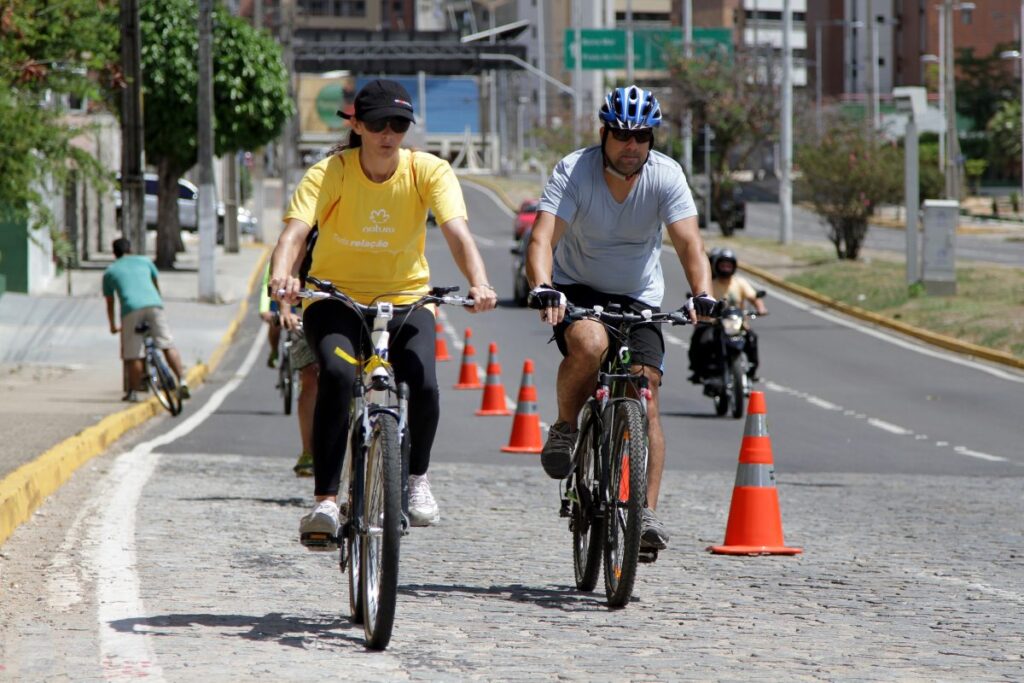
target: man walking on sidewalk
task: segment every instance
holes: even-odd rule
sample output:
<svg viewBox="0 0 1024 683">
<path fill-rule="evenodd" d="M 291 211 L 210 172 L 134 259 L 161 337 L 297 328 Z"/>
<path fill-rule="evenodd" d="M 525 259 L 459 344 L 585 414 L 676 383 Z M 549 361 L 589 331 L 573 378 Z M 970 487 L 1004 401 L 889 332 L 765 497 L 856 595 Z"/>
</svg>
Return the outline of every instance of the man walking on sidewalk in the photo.
<svg viewBox="0 0 1024 683">
<path fill-rule="evenodd" d="M 121 355 L 127 365 L 129 385 L 122 401 L 136 401 L 135 391 L 141 382 L 145 352 L 144 336 L 135 330 L 140 323 L 146 322 L 158 348 L 163 350 L 167 360 L 178 380 L 179 396 L 183 399 L 190 397 L 189 389 L 185 381 L 180 355 L 175 347 L 164 315 L 162 298 L 159 291 L 158 272 L 152 261 L 144 256 L 131 254 L 131 242 L 125 238 L 118 238 L 112 244 L 115 260 L 105 271 L 103 277 L 103 291 L 111 334 L 121 333 Z M 114 310 L 114 293 L 120 299 L 121 327 L 116 326 Z"/>
</svg>

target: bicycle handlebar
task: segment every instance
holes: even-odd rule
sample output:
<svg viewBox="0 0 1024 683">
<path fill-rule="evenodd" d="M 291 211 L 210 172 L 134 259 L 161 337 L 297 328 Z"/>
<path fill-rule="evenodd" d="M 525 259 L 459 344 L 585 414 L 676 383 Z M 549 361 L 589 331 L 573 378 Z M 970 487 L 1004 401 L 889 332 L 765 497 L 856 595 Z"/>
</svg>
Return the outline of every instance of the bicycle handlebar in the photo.
<svg viewBox="0 0 1024 683">
<path fill-rule="evenodd" d="M 645 323 L 658 324 L 685 325 L 691 322 L 687 313 L 681 309 L 677 310 L 656 313 L 646 309 L 639 314 L 632 311 L 608 311 L 602 306 L 596 306 L 591 308 L 579 307 L 567 302 L 565 319 L 571 322 L 584 319 L 595 319 L 603 323 L 615 325 L 623 323 L 632 325 Z"/>
<path fill-rule="evenodd" d="M 347 295 L 337 290 L 331 282 L 308 277 L 308 282 L 317 287 L 317 290 L 307 289 L 299 291 L 298 296 L 304 299 L 318 300 L 332 298 L 343 302 L 358 312 L 368 316 L 376 316 L 378 309 L 378 304 L 365 305 L 357 302 Z M 434 287 L 428 294 L 408 293 L 420 296 L 418 300 L 410 304 L 392 305 L 394 315 L 401 315 L 428 304 L 460 305 L 470 307 L 476 303 L 471 298 L 454 295 L 450 293 L 457 291 L 459 287 Z M 285 294 L 284 290 L 278 290 L 278 296 Z M 400 292 L 390 294 L 398 295 L 405 294 Z"/>
</svg>

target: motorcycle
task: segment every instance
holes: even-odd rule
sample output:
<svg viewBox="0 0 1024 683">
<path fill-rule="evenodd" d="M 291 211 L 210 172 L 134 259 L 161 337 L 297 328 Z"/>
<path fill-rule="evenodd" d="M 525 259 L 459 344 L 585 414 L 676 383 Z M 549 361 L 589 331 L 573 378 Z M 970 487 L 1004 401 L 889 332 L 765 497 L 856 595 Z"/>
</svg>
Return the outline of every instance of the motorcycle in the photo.
<svg viewBox="0 0 1024 683">
<path fill-rule="evenodd" d="M 746 351 L 747 339 L 745 322 L 760 317 L 757 312 L 730 305 L 725 308 L 722 313 L 711 325 L 711 341 L 704 346 L 706 354 L 695 370 L 696 380 L 703 385 L 703 393 L 714 401 L 716 415 L 723 416 L 729 413 L 737 419 L 744 417 L 746 401 L 751 389 L 751 381 L 747 373 L 750 366 Z M 758 299 L 765 295 L 764 290 L 758 290 Z"/>
</svg>

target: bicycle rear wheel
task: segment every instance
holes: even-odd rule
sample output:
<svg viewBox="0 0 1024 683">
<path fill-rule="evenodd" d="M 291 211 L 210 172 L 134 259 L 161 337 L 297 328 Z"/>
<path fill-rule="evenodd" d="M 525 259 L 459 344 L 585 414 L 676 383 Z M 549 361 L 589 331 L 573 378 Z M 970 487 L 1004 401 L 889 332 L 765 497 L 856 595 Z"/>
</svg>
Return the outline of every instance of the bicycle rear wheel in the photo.
<svg viewBox="0 0 1024 683">
<path fill-rule="evenodd" d="M 613 411 L 606 512 L 604 546 L 604 570 L 606 594 L 609 606 L 623 608 L 630 600 L 636 574 L 642 529 L 642 518 L 647 486 L 647 442 L 646 425 L 639 406 L 635 401 L 627 400 L 617 403 Z"/>
<path fill-rule="evenodd" d="M 396 607 L 402 510 L 401 505 L 401 457 L 397 418 L 390 413 L 382 412 L 377 414 L 371 433 L 365 472 L 364 520 L 366 525 L 362 557 L 362 589 L 364 613 L 364 629 L 367 647 L 377 650 L 385 650 L 391 638 Z"/>
<path fill-rule="evenodd" d="M 174 377 L 163 358 L 158 353 L 154 353 L 148 360 L 147 377 L 147 382 L 160 403 L 173 417 L 181 413 L 181 403 Z"/>
<path fill-rule="evenodd" d="M 283 401 L 284 415 L 290 415 L 292 413 L 294 378 L 290 356 L 289 344 L 283 344 L 279 360 L 279 385 Z"/>
<path fill-rule="evenodd" d="M 584 410 L 581 422 L 583 431 L 575 456 L 573 483 L 574 487 L 570 494 L 575 497 L 570 507 L 570 521 L 573 537 L 573 554 L 576 585 L 579 590 L 589 592 L 595 588 L 600 571 L 603 534 L 602 518 L 594 514 L 597 508 L 600 465 L 600 440 L 599 423 L 588 405 Z"/>
</svg>

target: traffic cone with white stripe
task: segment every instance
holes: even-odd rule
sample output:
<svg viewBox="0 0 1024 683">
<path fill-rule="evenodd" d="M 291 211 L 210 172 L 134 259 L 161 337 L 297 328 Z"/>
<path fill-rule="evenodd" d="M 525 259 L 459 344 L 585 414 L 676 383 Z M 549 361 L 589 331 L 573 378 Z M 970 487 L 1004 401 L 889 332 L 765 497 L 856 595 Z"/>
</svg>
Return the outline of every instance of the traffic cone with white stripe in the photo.
<svg viewBox="0 0 1024 683">
<path fill-rule="evenodd" d="M 435 360 L 439 362 L 450 361 L 451 357 L 449 353 L 443 326 L 438 322 L 435 327 L 436 340 L 435 343 Z"/>
<path fill-rule="evenodd" d="M 771 444 L 766 425 L 766 410 L 763 392 L 753 391 L 750 396 L 744 433 L 724 544 L 707 548 L 713 553 L 736 555 L 792 555 L 801 553 L 803 549 L 785 546 L 775 476 Z"/>
<path fill-rule="evenodd" d="M 475 412 L 476 416 L 505 416 L 511 414 L 506 405 L 506 399 L 505 392 L 501 378 L 501 367 L 498 358 L 498 344 L 491 342 L 489 346 L 489 355 L 482 401 L 480 409 Z"/>
<path fill-rule="evenodd" d="M 510 438 L 508 445 L 501 448 L 503 452 L 539 454 L 542 450 L 542 442 L 539 415 L 537 411 L 537 399 L 536 388 L 533 383 L 533 376 L 534 367 L 532 359 L 526 359 L 524 364 L 522 381 L 518 397 L 517 406 Z"/>
<path fill-rule="evenodd" d="M 470 341 L 472 337 L 472 329 L 467 327 L 465 331 L 465 335 L 464 346 L 459 378 L 458 382 L 454 385 L 454 389 L 462 390 L 475 389 L 479 389 L 483 386 L 480 382 L 478 374 L 478 369 L 475 363 L 475 349 Z"/>
</svg>

